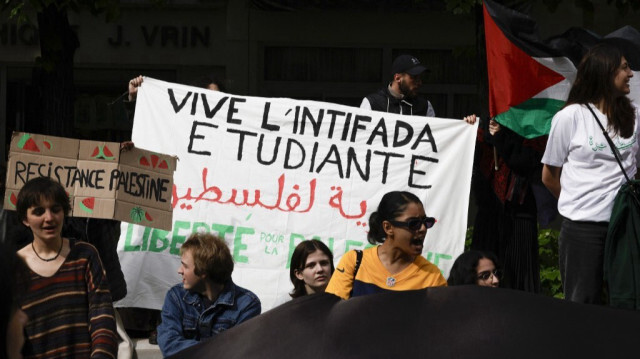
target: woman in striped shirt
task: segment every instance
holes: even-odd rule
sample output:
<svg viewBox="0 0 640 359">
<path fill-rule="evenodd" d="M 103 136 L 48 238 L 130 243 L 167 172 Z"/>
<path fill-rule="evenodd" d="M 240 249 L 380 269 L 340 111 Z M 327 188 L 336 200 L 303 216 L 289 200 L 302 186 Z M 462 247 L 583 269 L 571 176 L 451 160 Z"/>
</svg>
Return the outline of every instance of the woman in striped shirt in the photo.
<svg viewBox="0 0 640 359">
<path fill-rule="evenodd" d="M 84 358 L 115 358 L 117 354 L 116 327 L 113 307 L 106 277 L 97 251 L 91 244 L 61 237 L 63 221 L 70 209 L 69 199 L 63 187 L 49 178 L 41 177 L 27 182 L 19 193 L 16 207 L 20 220 L 33 232 L 33 241 L 18 251 L 18 255 L 23 258 L 30 270 L 29 290 L 21 306 L 29 319 L 26 326 L 27 341 L 24 348 L 25 358 L 57 358 L 61 357 Z"/>
</svg>

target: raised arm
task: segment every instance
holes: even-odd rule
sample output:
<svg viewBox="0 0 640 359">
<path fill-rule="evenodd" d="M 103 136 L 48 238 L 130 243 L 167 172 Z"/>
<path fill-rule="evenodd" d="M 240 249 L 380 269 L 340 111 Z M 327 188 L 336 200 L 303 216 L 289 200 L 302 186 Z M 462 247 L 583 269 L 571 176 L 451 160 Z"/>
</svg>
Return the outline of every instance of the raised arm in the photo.
<svg viewBox="0 0 640 359">
<path fill-rule="evenodd" d="M 141 75 L 130 80 L 128 84 L 128 99 L 123 101 L 124 106 L 127 117 L 131 122 L 135 115 L 135 106 L 137 95 L 138 89 L 141 85 L 143 81 L 143 77 Z"/>
<path fill-rule="evenodd" d="M 143 78 L 140 74 L 140 76 L 134 78 L 129 81 L 128 86 L 128 100 L 131 102 L 136 100 L 138 88 L 143 82 Z"/>
</svg>

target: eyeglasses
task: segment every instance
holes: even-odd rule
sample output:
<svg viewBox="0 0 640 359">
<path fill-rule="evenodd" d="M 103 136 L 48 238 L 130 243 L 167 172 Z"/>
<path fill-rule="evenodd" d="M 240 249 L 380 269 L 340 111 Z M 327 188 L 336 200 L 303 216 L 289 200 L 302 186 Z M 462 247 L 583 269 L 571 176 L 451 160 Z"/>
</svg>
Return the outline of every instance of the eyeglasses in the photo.
<svg viewBox="0 0 640 359">
<path fill-rule="evenodd" d="M 500 279 L 502 275 L 502 273 L 499 269 L 495 269 L 492 271 L 485 271 L 478 273 L 478 277 L 477 275 L 478 280 L 485 281 L 492 277 L 493 276 L 498 279 Z"/>
<path fill-rule="evenodd" d="M 391 220 L 389 221 L 392 225 L 400 227 L 404 227 L 414 231 L 420 230 L 423 224 L 428 229 L 434 226 L 437 221 L 434 217 L 424 217 L 422 218 L 411 218 L 406 221 L 399 221 Z"/>
</svg>

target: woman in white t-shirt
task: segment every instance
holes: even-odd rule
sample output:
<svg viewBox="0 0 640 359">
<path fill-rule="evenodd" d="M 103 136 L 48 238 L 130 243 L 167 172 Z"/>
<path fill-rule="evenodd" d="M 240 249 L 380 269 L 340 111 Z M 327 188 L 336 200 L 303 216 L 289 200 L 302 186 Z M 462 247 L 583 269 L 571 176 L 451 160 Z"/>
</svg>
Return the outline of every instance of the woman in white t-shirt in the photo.
<svg viewBox="0 0 640 359">
<path fill-rule="evenodd" d="M 638 125 L 640 113 L 626 95 L 630 92 L 629 82 L 633 74 L 620 49 L 608 44 L 599 44 L 590 49 L 580 63 L 575 81 L 571 89 L 565 107 L 554 116 L 545 153 L 542 159 L 544 166 L 542 174 L 543 183 L 558 199 L 558 209 L 563 218 L 559 241 L 560 268 L 565 298 L 576 302 L 600 304 L 602 300 L 604 242 L 615 197 L 625 178 L 602 131 L 594 117 L 594 113 L 606 129 L 621 155 L 622 164 L 630 177 L 636 175 L 639 154 Z"/>
</svg>

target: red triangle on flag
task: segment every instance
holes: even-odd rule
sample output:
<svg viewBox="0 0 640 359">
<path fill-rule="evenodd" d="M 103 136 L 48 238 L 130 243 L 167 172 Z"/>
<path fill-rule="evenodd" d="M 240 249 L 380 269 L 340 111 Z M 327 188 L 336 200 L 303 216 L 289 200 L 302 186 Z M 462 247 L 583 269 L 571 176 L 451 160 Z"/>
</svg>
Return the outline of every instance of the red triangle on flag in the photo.
<svg viewBox="0 0 640 359">
<path fill-rule="evenodd" d="M 563 76 L 536 61 L 510 41 L 496 24 L 485 7 L 483 7 L 488 71 L 489 89 L 489 104 L 490 116 L 494 117 L 509 110 L 510 107 L 516 106 L 528 100 L 543 90 L 564 80 Z"/>
</svg>

